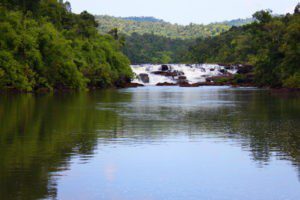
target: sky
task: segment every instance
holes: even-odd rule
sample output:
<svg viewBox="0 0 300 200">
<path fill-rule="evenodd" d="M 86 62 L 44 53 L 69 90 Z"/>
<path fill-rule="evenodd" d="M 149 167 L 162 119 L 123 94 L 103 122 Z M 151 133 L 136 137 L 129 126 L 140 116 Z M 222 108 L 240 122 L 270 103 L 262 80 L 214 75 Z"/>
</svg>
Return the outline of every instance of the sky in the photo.
<svg viewBox="0 0 300 200">
<path fill-rule="evenodd" d="M 93 14 L 102 15 L 108 15 L 121 17 L 136 16 L 151 16 L 162 19 L 169 22 L 181 24 L 187 24 L 191 23 L 204 24 L 240 18 L 244 18 L 252 16 L 253 13 L 259 10 L 265 9 L 269 9 L 273 10 L 273 13 L 280 14 L 284 14 L 288 12 L 292 13 L 299 0 L 69 0 L 71 3 L 73 12 L 79 13 L 85 10 Z"/>
</svg>

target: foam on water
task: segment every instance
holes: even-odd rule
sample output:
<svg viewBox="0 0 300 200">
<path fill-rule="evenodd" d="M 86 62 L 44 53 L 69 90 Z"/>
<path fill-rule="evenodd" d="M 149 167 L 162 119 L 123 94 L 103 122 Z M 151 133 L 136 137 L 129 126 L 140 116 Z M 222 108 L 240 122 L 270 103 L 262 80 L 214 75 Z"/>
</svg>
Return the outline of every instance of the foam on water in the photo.
<svg viewBox="0 0 300 200">
<path fill-rule="evenodd" d="M 194 84 L 192 83 L 204 82 L 206 81 L 206 77 L 208 77 L 219 76 L 223 74 L 219 71 L 226 68 L 226 67 L 215 64 L 194 64 L 190 65 L 182 64 L 168 64 L 169 67 L 171 72 L 177 71 L 179 72 L 183 72 L 189 83 Z M 162 83 L 166 82 L 171 83 L 176 83 L 177 79 L 173 77 L 169 77 L 160 75 L 153 74 L 153 72 L 157 71 L 161 71 L 161 64 L 157 65 L 149 64 L 144 64 L 140 65 L 132 65 L 131 67 L 136 76 L 136 78 L 132 81 L 135 83 L 140 83 L 146 85 L 155 85 L 158 83 Z M 141 74 L 148 74 L 149 78 L 149 83 L 143 83 L 137 76 Z M 237 70 L 235 69 L 230 69 L 226 71 L 232 74 L 235 74 Z"/>
</svg>

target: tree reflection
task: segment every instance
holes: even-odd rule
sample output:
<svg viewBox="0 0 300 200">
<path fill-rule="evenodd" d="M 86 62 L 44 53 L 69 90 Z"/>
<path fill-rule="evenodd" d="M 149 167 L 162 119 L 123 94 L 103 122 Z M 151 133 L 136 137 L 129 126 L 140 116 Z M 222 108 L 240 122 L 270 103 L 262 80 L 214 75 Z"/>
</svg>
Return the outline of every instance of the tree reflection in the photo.
<svg viewBox="0 0 300 200">
<path fill-rule="evenodd" d="M 0 99 L 0 150 L 1 154 L 0 161 L 0 199 L 39 199 L 47 197 L 56 197 L 55 179 L 51 176 L 52 173 L 68 169 L 72 156 L 79 156 L 83 159 L 89 155 L 92 156 L 97 143 L 97 126 L 101 126 L 101 129 L 110 129 L 116 125 L 112 123 L 119 121 L 118 117 L 114 112 L 108 111 L 100 111 L 95 108 L 97 99 L 106 102 L 113 102 L 121 97 L 116 98 L 115 93 L 106 91 L 101 93 L 101 96 L 96 98 L 94 93 L 69 94 L 36 96 L 31 94 L 9 95 L 3 95 Z M 127 95 L 122 95 L 122 99 L 131 98 Z"/>
</svg>

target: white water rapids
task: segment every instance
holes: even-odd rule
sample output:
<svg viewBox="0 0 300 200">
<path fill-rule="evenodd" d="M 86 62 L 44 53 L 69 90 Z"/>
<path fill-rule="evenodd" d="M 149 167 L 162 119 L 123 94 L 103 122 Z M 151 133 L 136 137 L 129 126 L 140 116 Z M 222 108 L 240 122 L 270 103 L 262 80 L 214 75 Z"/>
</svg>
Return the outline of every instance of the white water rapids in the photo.
<svg viewBox="0 0 300 200">
<path fill-rule="evenodd" d="M 155 85 L 159 83 L 165 83 L 163 82 L 172 83 L 177 83 L 180 78 L 178 78 L 184 76 L 184 77 L 188 83 L 192 84 L 194 83 L 205 82 L 207 77 L 211 77 L 224 75 L 224 71 L 227 73 L 234 74 L 237 72 L 236 68 L 231 68 L 229 69 L 223 66 L 216 64 L 194 64 L 190 65 L 182 64 L 172 64 L 164 65 L 169 69 L 163 69 L 163 65 L 144 64 L 142 65 L 132 65 L 131 68 L 135 74 L 135 78 L 132 83 L 138 83 L 146 85 Z M 167 76 L 159 74 L 153 74 L 156 72 L 161 72 L 163 71 L 172 73 L 178 73 L 178 76 Z M 147 77 L 148 81 L 146 81 L 140 76 Z"/>
</svg>

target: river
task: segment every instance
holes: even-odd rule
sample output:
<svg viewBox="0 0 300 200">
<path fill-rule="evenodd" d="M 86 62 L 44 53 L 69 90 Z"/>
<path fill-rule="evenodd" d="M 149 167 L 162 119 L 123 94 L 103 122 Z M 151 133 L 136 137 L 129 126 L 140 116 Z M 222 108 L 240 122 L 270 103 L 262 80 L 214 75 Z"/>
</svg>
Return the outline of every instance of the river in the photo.
<svg viewBox="0 0 300 200">
<path fill-rule="evenodd" d="M 0 200 L 20 199 L 99 200 L 119 199 L 124 200 L 174 200 L 178 199 L 195 200 L 203 199 L 222 200 L 285 200 L 300 200 L 300 96 L 293 94 L 281 94 L 264 89 L 220 87 L 206 87 L 191 88 L 146 86 L 138 88 L 62 94 L 0 94 Z"/>
</svg>

